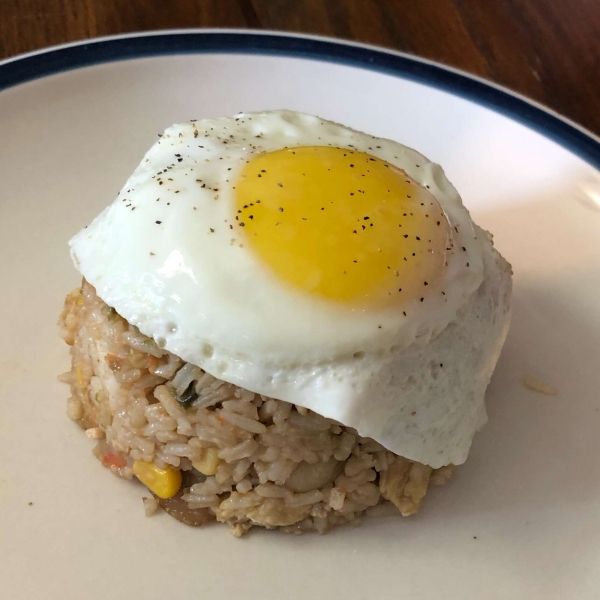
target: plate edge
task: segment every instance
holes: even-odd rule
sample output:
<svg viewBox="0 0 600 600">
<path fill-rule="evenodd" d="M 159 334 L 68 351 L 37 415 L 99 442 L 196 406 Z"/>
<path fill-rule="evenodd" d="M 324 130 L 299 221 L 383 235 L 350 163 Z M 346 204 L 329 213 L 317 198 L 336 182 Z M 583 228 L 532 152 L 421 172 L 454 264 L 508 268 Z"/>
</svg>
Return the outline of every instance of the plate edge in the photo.
<svg viewBox="0 0 600 600">
<path fill-rule="evenodd" d="M 313 35 L 264 30 L 232 29 L 214 29 L 163 30 L 113 35 L 72 42 L 37 50 L 0 61 L 0 92 L 37 79 L 95 65 L 147 57 L 181 54 L 223 53 L 242 54 L 274 55 L 317 60 L 351 66 L 404 78 L 440 89 L 504 115 L 524 125 L 567 149 L 600 171 L 600 138 L 585 128 L 540 103 L 488 80 L 440 63 L 394 50 L 352 41 Z M 84 50 L 75 61 L 73 52 Z"/>
</svg>

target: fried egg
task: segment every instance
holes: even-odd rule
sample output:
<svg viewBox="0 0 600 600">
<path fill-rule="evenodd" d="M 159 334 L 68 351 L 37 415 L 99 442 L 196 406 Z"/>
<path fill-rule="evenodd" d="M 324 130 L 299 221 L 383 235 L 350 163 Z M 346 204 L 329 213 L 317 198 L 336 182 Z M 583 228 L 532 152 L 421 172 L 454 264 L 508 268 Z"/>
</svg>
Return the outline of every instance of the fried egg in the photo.
<svg viewBox="0 0 600 600">
<path fill-rule="evenodd" d="M 486 233 L 474 225 L 459 196 L 438 165 L 399 143 L 374 137 L 313 116 L 287 110 L 184 123 L 168 128 L 149 151 L 112 204 L 70 242 L 75 265 L 107 304 L 164 348 L 221 379 L 255 392 L 302 406 L 354 428 L 398 454 L 436 467 L 464 462 L 476 428 L 485 420 L 484 394 L 507 329 L 511 274 Z"/>
</svg>

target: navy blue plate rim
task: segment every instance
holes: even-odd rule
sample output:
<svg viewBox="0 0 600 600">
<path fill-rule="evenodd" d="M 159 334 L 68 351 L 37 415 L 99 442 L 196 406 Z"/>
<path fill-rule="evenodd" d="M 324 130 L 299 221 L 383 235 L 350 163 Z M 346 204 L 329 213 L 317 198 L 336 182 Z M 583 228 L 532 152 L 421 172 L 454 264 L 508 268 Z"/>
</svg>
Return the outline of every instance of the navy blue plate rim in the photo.
<svg viewBox="0 0 600 600">
<path fill-rule="evenodd" d="M 409 55 L 365 45 L 313 36 L 242 30 L 185 30 L 123 35 L 97 39 L 60 46 L 20 56 L 0 63 L 0 91 L 45 76 L 98 64 L 140 58 L 181 54 L 222 53 L 270 55 L 317 60 L 357 67 L 409 79 L 453 94 L 489 108 L 525 125 L 566 148 L 600 170 L 600 141 L 589 132 L 543 107 L 503 88 L 457 70 Z"/>
</svg>

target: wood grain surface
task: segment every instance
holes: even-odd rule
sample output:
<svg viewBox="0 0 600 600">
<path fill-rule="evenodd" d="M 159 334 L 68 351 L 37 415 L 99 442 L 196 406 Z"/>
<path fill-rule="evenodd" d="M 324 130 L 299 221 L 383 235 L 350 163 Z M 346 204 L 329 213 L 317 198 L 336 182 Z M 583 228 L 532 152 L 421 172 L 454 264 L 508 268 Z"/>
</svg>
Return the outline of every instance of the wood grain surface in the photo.
<svg viewBox="0 0 600 600">
<path fill-rule="evenodd" d="M 334 36 L 389 47 L 438 61 L 481 76 L 517 91 L 544 104 L 600 135 L 600 0 L 0 0 L 0 58 L 56 44 L 98 36 L 138 31 L 190 27 L 227 27 L 272 29 Z"/>
</svg>

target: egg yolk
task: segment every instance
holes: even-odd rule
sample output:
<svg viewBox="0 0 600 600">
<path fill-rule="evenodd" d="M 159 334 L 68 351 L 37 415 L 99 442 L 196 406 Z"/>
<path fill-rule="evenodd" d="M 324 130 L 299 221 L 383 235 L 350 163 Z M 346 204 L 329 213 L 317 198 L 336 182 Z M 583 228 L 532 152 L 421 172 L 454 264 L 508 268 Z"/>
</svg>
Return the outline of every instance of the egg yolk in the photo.
<svg viewBox="0 0 600 600">
<path fill-rule="evenodd" d="M 431 193 L 411 179 L 404 171 L 385 161 L 364 153 L 336 147 L 306 146 L 263 153 L 252 158 L 243 168 L 235 186 L 235 227 L 242 234 L 245 244 L 276 277 L 301 291 L 329 300 L 359 307 L 383 307 L 402 304 L 415 299 L 422 302 L 434 290 L 439 293 L 439 285 L 446 263 L 446 252 L 451 242 L 451 228 L 445 213 Z"/>
</svg>

